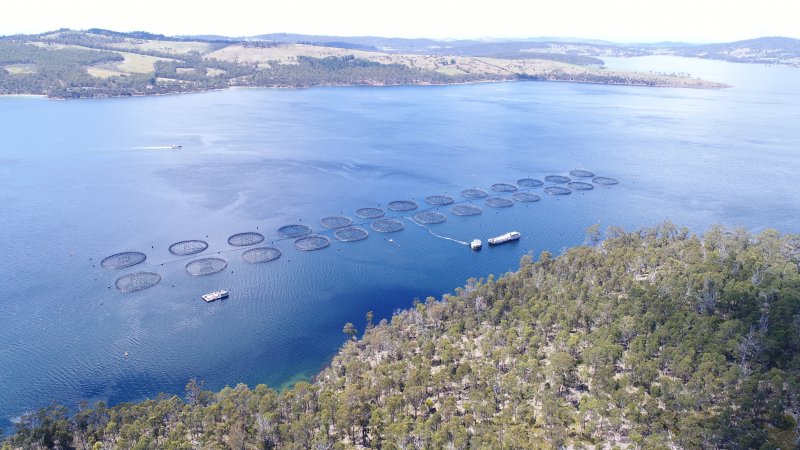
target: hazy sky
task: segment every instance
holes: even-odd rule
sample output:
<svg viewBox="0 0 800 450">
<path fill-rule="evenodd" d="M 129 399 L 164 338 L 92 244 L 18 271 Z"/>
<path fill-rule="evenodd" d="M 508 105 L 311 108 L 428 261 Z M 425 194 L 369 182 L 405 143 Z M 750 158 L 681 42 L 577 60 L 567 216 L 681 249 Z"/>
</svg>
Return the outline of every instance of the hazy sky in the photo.
<svg viewBox="0 0 800 450">
<path fill-rule="evenodd" d="M 78 29 L 95 27 L 123 31 L 141 30 L 170 35 L 201 34 L 244 36 L 280 32 L 343 35 L 372 35 L 392 37 L 474 38 L 487 37 L 534 37 L 538 36 L 579 37 L 629 42 L 675 41 L 718 42 L 765 36 L 786 36 L 800 38 L 800 3 L 795 0 L 661 0 L 537 0 L 523 1 L 501 0 L 465 1 L 443 0 L 263 0 L 259 1 L 237 0 L 0 0 L 0 34 L 36 33 L 64 27 Z"/>
</svg>

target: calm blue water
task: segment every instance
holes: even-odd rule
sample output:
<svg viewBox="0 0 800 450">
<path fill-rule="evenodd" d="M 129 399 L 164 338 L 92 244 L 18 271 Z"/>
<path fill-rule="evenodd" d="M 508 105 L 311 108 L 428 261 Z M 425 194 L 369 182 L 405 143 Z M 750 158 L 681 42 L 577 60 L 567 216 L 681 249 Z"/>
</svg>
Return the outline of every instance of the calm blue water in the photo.
<svg viewBox="0 0 800 450">
<path fill-rule="evenodd" d="M 64 102 L 32 98 L 0 98 L 0 284 L 0 415 L 5 423 L 25 411 L 57 401 L 74 407 L 80 400 L 116 402 L 141 399 L 162 392 L 180 392 L 190 377 L 202 378 L 210 390 L 237 383 L 281 385 L 314 375 L 343 343 L 342 325 L 350 320 L 363 330 L 365 313 L 372 309 L 380 319 L 418 299 L 449 292 L 469 278 L 515 270 L 522 255 L 580 244 L 589 225 L 651 226 L 667 219 L 699 231 L 717 222 L 759 230 L 769 227 L 785 232 L 800 233 L 799 171 L 800 73 L 795 69 L 661 58 L 607 61 L 609 66 L 685 72 L 734 84 L 735 88 L 712 91 L 528 82 L 441 87 L 327 88 L 304 90 L 232 90 L 192 95 Z M 516 229 L 523 233 L 522 241 L 477 252 L 434 236 L 406 220 L 404 231 L 386 236 L 372 231 L 368 239 L 307 253 L 296 251 L 290 241 L 275 242 L 284 255 L 272 264 L 248 265 L 226 242 L 232 233 L 259 230 L 272 242 L 279 226 L 300 222 L 320 231 L 319 218 L 341 213 L 354 218 L 353 210 L 413 197 L 421 205 L 426 195 L 447 193 L 456 197 L 461 189 L 567 172 L 578 167 L 620 179 L 621 184 L 498 210 L 486 207 L 482 216 L 460 218 L 447 212 L 447 223 L 432 226 L 438 233 L 466 241 Z M 226 271 L 209 277 L 188 277 L 167 246 L 183 239 L 204 239 L 230 263 Z M 164 277 L 160 286 L 125 295 L 111 288 L 117 275 L 143 269 L 155 271 Z M 100 270 L 102 257 L 124 250 L 144 251 L 148 262 L 125 271 Z M 233 292 L 227 301 L 205 304 L 198 296 L 221 287 Z M 181 143 L 180 152 L 160 147 Z"/>
</svg>

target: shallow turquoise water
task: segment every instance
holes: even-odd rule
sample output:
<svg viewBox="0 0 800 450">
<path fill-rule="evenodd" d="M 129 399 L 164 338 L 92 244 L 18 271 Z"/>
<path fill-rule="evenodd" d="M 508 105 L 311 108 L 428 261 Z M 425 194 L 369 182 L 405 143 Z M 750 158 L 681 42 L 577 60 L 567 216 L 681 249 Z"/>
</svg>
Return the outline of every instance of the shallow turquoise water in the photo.
<svg viewBox="0 0 800 450">
<path fill-rule="evenodd" d="M 165 97 L 53 102 L 35 98 L 0 98 L 0 251 L 0 277 L 5 293 L 0 299 L 0 415 L 5 421 L 55 400 L 74 407 L 81 399 L 115 402 L 140 399 L 162 391 L 179 392 L 190 377 L 202 378 L 210 390 L 240 382 L 279 385 L 315 374 L 343 343 L 342 325 L 350 320 L 363 330 L 365 312 L 373 310 L 379 319 L 419 298 L 450 292 L 468 278 L 514 271 L 521 256 L 580 244 L 589 225 L 651 226 L 668 219 L 699 232 L 716 222 L 758 230 L 770 227 L 785 232 L 800 233 L 799 137 L 800 85 L 797 69 L 660 58 L 609 61 L 609 66 L 637 65 L 663 71 L 681 71 L 734 84 L 735 88 L 712 91 L 528 82 L 438 87 L 326 88 L 303 90 L 237 90 Z M 385 207 L 389 201 L 447 194 L 460 200 L 459 190 L 566 172 L 577 167 L 620 179 L 620 184 L 556 198 L 533 189 L 543 200 L 502 209 L 485 208 L 482 216 L 457 217 L 441 206 L 447 222 L 430 226 L 436 233 L 464 241 L 519 230 L 521 241 L 473 253 L 457 243 L 436 238 L 404 218 L 405 230 L 385 235 L 371 231 L 368 240 L 338 243 L 318 252 L 300 252 L 276 233 L 279 226 L 302 222 L 321 232 L 320 218 L 341 213 L 354 219 L 357 207 Z M 189 277 L 183 267 L 191 258 L 180 259 L 167 252 L 170 244 L 183 239 L 204 239 L 211 245 L 204 254 L 218 254 L 229 262 L 226 271 L 206 277 Z M 246 264 L 226 238 L 241 231 L 260 231 L 284 253 L 278 261 L 259 265 Z M 125 295 L 112 288 L 117 275 L 147 269 L 162 275 L 161 285 Z M 101 258 L 126 249 L 146 252 L 146 263 L 126 270 L 108 271 L 98 268 Z M 219 288 L 231 290 L 231 299 L 206 305 L 198 296 Z"/>
</svg>

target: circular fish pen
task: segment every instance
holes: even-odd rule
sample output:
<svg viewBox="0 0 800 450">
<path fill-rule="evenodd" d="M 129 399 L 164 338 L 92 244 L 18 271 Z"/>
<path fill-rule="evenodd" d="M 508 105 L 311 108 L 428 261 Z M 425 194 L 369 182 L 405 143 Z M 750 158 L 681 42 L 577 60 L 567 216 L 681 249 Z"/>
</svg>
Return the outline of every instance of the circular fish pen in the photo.
<svg viewBox="0 0 800 450">
<path fill-rule="evenodd" d="M 188 274 L 194 276 L 204 276 L 214 274 L 223 271 L 227 266 L 227 261 L 224 259 L 216 257 L 210 257 L 206 258 L 203 258 L 192 261 L 186 265 L 185 269 Z"/>
<path fill-rule="evenodd" d="M 116 288 L 121 292 L 128 293 L 140 291 L 157 285 L 161 281 L 161 277 L 159 274 L 152 272 L 138 272 L 124 275 L 116 279 L 115 284 Z"/>
<path fill-rule="evenodd" d="M 549 195 L 567 195 L 573 192 L 569 189 L 564 187 L 558 186 L 550 186 L 548 187 L 543 191 Z"/>
<path fill-rule="evenodd" d="M 282 236 L 286 238 L 296 238 L 301 237 L 307 235 L 311 233 L 311 228 L 305 225 L 299 224 L 293 224 L 289 225 L 283 226 L 278 229 L 278 233 Z"/>
<path fill-rule="evenodd" d="M 454 203 L 454 199 L 452 197 L 444 195 L 434 195 L 432 196 L 426 197 L 425 202 L 431 205 L 437 206 L 441 206 L 450 204 Z"/>
<path fill-rule="evenodd" d="M 172 244 L 169 248 L 170 253 L 177 256 L 187 256 L 196 254 L 202 252 L 208 248 L 208 243 L 204 241 L 200 240 L 186 240 L 184 241 L 180 241 Z"/>
<path fill-rule="evenodd" d="M 322 218 L 320 222 L 322 226 L 329 229 L 346 227 L 352 224 L 352 220 L 350 218 L 343 216 L 329 216 L 331 217 Z"/>
<path fill-rule="evenodd" d="M 234 246 L 247 246 L 257 244 L 264 240 L 264 236 L 259 233 L 255 232 L 244 232 L 242 233 L 234 234 L 228 238 L 229 245 Z"/>
<path fill-rule="evenodd" d="M 512 192 L 518 190 L 518 187 L 514 185 L 506 183 L 496 183 L 491 186 L 491 189 L 497 192 Z"/>
<path fill-rule="evenodd" d="M 512 195 L 513 200 L 520 202 L 535 202 L 540 200 L 540 196 L 529 192 L 519 192 Z"/>
<path fill-rule="evenodd" d="M 567 184 L 567 187 L 573 190 L 590 190 L 594 188 L 594 186 L 590 183 L 583 182 L 579 182 L 575 181 L 577 182 L 571 182 Z"/>
<path fill-rule="evenodd" d="M 570 178 L 566 177 L 567 176 L 554 175 L 550 175 L 545 177 L 545 181 L 552 183 L 560 184 L 564 184 L 570 182 Z"/>
<path fill-rule="evenodd" d="M 620 182 L 616 179 L 608 177 L 596 177 L 592 180 L 595 184 L 604 185 L 615 185 L 619 183 Z"/>
<path fill-rule="evenodd" d="M 327 237 L 321 236 L 311 236 L 307 237 L 303 237 L 299 239 L 295 240 L 294 245 L 296 249 L 303 251 L 311 251 L 320 250 L 326 248 L 330 245 L 330 241 Z"/>
<path fill-rule="evenodd" d="M 355 214 L 359 217 L 365 219 L 370 219 L 379 218 L 384 216 L 384 212 L 382 209 L 369 207 L 367 208 L 361 208 L 355 211 Z"/>
<path fill-rule="evenodd" d="M 494 198 L 489 198 L 485 200 L 485 205 L 496 208 L 502 208 L 509 207 L 513 206 L 514 202 L 508 198 L 496 197 L 492 197 Z"/>
<path fill-rule="evenodd" d="M 530 178 L 524 178 L 517 180 L 517 186 L 528 187 L 539 187 L 543 185 L 544 184 L 541 180 Z"/>
<path fill-rule="evenodd" d="M 477 189 L 474 188 L 470 189 L 466 189 L 461 191 L 461 196 L 471 199 L 478 199 L 487 197 L 488 193 L 481 189 Z"/>
<path fill-rule="evenodd" d="M 146 260 L 146 254 L 139 252 L 122 252 L 107 257 L 102 260 L 100 264 L 104 269 L 112 270 L 113 269 L 120 269 L 140 264 Z"/>
<path fill-rule="evenodd" d="M 345 228 L 341 228 L 334 232 L 334 237 L 338 240 L 344 242 L 352 242 L 362 240 L 368 238 L 368 232 L 362 228 L 356 227 L 349 227 Z"/>
<path fill-rule="evenodd" d="M 421 224 L 436 224 L 441 223 L 446 221 L 447 217 L 440 213 L 433 211 L 424 211 L 426 212 L 421 212 L 414 215 L 414 220 Z"/>
<path fill-rule="evenodd" d="M 408 211 L 413 210 L 419 208 L 416 202 L 405 200 L 400 200 L 398 201 L 394 201 L 390 202 L 387 206 L 389 210 L 396 211 Z"/>
<path fill-rule="evenodd" d="M 253 264 L 269 262 L 279 259 L 281 255 L 280 250 L 272 247 L 260 247 L 247 250 L 242 253 L 242 258 L 245 262 Z"/>
<path fill-rule="evenodd" d="M 461 216 L 472 216 L 482 214 L 483 210 L 479 207 L 471 205 L 456 205 L 451 208 L 451 212 L 456 215 Z"/>
<path fill-rule="evenodd" d="M 393 219 L 382 219 L 374 221 L 369 226 L 375 231 L 383 233 L 389 233 L 396 232 L 400 231 L 404 229 L 403 223 L 397 220 Z"/>
<path fill-rule="evenodd" d="M 594 173 L 586 170 L 580 169 L 574 169 L 569 172 L 571 176 L 577 177 L 580 178 L 588 178 L 593 177 L 596 175 Z"/>
</svg>

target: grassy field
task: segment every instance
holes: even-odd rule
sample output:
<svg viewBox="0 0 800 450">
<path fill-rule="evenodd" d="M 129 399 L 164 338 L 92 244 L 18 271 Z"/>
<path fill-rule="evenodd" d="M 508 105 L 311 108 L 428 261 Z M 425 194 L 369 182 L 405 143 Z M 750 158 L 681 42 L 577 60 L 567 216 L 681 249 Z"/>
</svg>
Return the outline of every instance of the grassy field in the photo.
<svg viewBox="0 0 800 450">
<path fill-rule="evenodd" d="M 212 77 L 216 76 L 223 75 L 227 73 L 225 70 L 212 68 L 208 68 L 207 71 L 206 75 Z"/>
<path fill-rule="evenodd" d="M 88 67 L 87 72 L 91 75 L 95 77 L 102 78 L 109 78 L 117 76 L 125 75 L 125 73 L 119 71 L 107 69 L 99 67 Z"/>
<path fill-rule="evenodd" d="M 31 42 L 30 44 L 34 45 L 38 47 L 43 48 L 50 50 L 71 49 L 92 50 L 96 49 L 89 49 L 86 47 L 75 45 L 68 45 L 56 43 L 48 42 Z"/>
<path fill-rule="evenodd" d="M 110 64 L 104 64 L 86 68 L 91 75 L 98 77 L 108 77 L 134 73 L 150 73 L 154 71 L 154 62 L 161 60 L 165 61 L 171 59 L 121 51 L 116 52 L 124 58 L 122 62 Z M 66 49 L 76 49 L 94 51 L 99 51 L 93 48 L 75 45 L 67 45 L 52 43 L 38 42 L 34 42 L 33 45 L 51 50 Z M 138 47 L 128 47 L 135 50 Z M 15 72 L 18 73 L 32 73 L 30 72 Z"/>
<path fill-rule="evenodd" d="M 38 70 L 36 66 L 31 64 L 12 64 L 2 67 L 12 74 L 32 74 L 37 73 Z"/>
<path fill-rule="evenodd" d="M 151 56 L 125 52 L 117 52 L 125 58 L 124 61 L 113 65 L 121 72 L 126 73 L 150 73 L 154 71 L 154 63 L 157 61 L 167 61 L 170 59 Z"/>
<path fill-rule="evenodd" d="M 452 76 L 457 75 L 462 75 L 466 73 L 462 70 L 455 67 L 444 67 L 436 69 L 437 72 Z"/>
<path fill-rule="evenodd" d="M 203 54 L 212 52 L 224 46 L 226 44 L 218 44 L 203 42 L 187 42 L 167 41 L 127 39 L 126 42 L 116 43 L 110 44 L 110 46 L 124 50 L 156 51 L 165 53 L 186 54 L 193 51 Z"/>
<path fill-rule="evenodd" d="M 90 75 L 101 78 L 107 78 L 135 73 L 146 74 L 154 72 L 154 62 L 161 60 L 168 60 L 170 59 L 125 52 L 116 52 L 123 56 L 124 60 L 117 63 L 105 63 L 87 67 L 87 71 Z"/>
<path fill-rule="evenodd" d="M 253 47 L 235 44 L 217 50 L 206 55 L 206 57 L 227 61 L 233 61 L 243 63 L 255 63 L 261 66 L 268 66 L 271 61 L 280 64 L 297 64 L 297 56 L 305 56 L 317 58 L 336 57 L 351 55 L 361 58 L 369 59 L 368 52 L 355 51 L 345 49 L 297 44 L 288 44 L 265 48 Z"/>
</svg>

